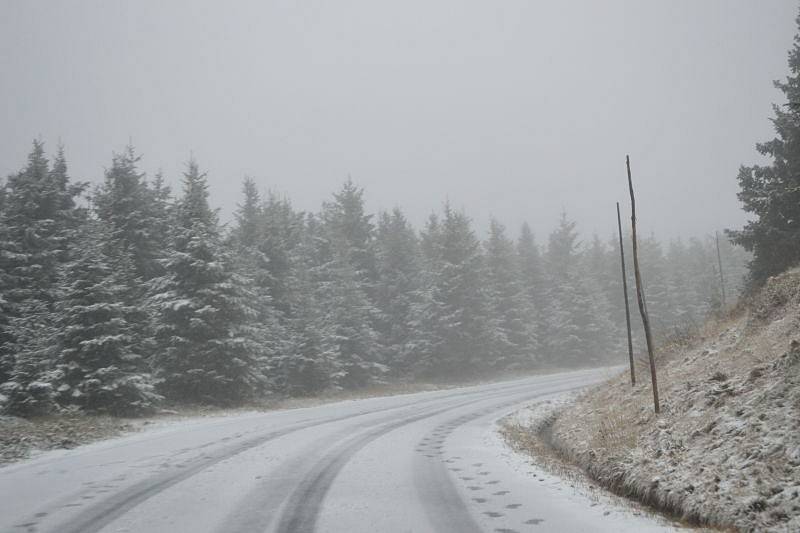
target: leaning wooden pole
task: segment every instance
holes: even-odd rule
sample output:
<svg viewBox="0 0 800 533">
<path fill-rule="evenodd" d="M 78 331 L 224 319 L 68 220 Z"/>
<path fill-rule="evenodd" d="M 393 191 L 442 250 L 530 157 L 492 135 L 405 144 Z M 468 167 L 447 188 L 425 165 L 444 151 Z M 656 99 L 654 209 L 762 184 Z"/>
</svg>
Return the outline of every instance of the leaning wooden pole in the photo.
<svg viewBox="0 0 800 533">
<path fill-rule="evenodd" d="M 638 247 L 636 227 L 635 200 L 631 174 L 629 156 L 626 155 L 626 164 L 630 196 L 631 200 L 631 212 L 634 270 L 637 293 L 637 301 L 644 327 L 650 367 L 654 402 L 654 409 L 656 413 L 660 413 L 660 408 L 657 379 L 653 344 L 650 323 L 644 300 L 641 275 L 638 258 Z"/>
<path fill-rule="evenodd" d="M 630 368 L 631 385 L 635 386 L 636 382 L 632 340 L 631 326 L 629 304 L 627 281 L 622 228 L 619 203 L 617 201 L 616 206 L 618 222 L 619 238 L 619 244 L 621 260 L 621 266 L 622 282 L 624 298 L 628 348 Z"/>
<path fill-rule="evenodd" d="M 715 231 L 716 243 L 716 248 L 718 260 L 721 294 L 721 307 L 724 312 L 726 306 L 726 302 L 725 285 L 722 264 L 720 251 L 719 240 L 719 233 Z"/>
</svg>

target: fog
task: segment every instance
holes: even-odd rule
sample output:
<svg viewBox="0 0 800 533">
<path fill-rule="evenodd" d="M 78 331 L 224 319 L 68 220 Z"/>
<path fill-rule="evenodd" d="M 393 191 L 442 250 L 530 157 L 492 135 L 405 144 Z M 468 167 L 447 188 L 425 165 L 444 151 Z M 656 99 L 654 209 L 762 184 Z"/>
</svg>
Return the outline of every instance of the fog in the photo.
<svg viewBox="0 0 800 533">
<path fill-rule="evenodd" d="M 209 175 L 212 200 L 228 218 L 240 197 L 240 181 L 247 174 L 263 188 L 287 194 L 299 208 L 314 210 L 349 176 L 366 190 L 367 206 L 374 210 L 402 206 L 416 226 L 447 198 L 483 228 L 492 213 L 513 229 L 527 219 L 540 239 L 554 226 L 562 208 L 578 222 L 581 233 L 609 236 L 615 228 L 614 201 L 625 200 L 624 156 L 631 154 L 643 231 L 666 237 L 698 235 L 740 225 L 746 220 L 736 199 L 738 165 L 757 161 L 754 143 L 771 137 L 771 103 L 783 103 L 770 81 L 786 76 L 786 50 L 792 45 L 796 1 L 546 2 L 374 1 L 130 2 L 27 2 L 4 0 L 0 14 L 0 176 L 21 168 L 33 138 L 43 138 L 50 150 L 63 141 L 73 178 L 98 182 L 113 153 L 131 142 L 143 156 L 141 167 L 151 173 L 161 168 L 175 186 L 192 153 Z"/>
</svg>

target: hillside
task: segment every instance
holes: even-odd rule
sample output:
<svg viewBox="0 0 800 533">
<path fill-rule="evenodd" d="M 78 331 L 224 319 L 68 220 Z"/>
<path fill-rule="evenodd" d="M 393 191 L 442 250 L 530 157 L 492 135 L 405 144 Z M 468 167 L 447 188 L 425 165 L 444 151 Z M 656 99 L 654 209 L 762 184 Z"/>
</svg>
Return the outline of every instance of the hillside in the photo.
<svg viewBox="0 0 800 533">
<path fill-rule="evenodd" d="M 527 440 L 528 449 L 557 451 L 561 459 L 580 466 L 590 477 L 611 490 L 649 504 L 692 523 L 744 531 L 800 531 L 800 269 L 796 269 L 770 279 L 765 288 L 729 318 L 708 324 L 702 334 L 688 343 L 668 347 L 659 354 L 659 378 L 663 412 L 657 416 L 653 413 L 650 383 L 645 365 L 639 364 L 637 386 L 632 389 L 627 371 L 582 395 L 575 402 L 528 431 L 536 431 L 535 438 Z"/>
</svg>

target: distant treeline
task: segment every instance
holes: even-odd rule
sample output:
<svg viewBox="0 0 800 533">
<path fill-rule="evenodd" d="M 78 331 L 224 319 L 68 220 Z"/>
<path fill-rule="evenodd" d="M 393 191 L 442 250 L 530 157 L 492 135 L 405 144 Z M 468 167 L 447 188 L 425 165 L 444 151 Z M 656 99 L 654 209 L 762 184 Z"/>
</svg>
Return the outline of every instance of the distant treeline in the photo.
<svg viewBox="0 0 800 533">
<path fill-rule="evenodd" d="M 358 388 L 375 382 L 397 379 L 463 379 L 511 370 L 598 365 L 626 361 L 625 319 L 613 206 L 609 206 L 609 238 L 580 242 L 573 222 L 564 214 L 542 248 L 526 224 L 512 240 L 501 223 L 493 219 L 482 243 L 467 215 L 446 204 L 417 232 L 399 209 L 373 215 L 365 213 L 362 190 L 349 181 L 316 213 L 298 212 L 283 196 L 261 196 L 254 181 L 245 178 L 235 224 L 224 230 L 209 203 L 206 178 L 193 160 L 187 164 L 181 193 L 175 199 L 160 175 L 146 179 L 133 148 L 114 156 L 103 184 L 94 190 L 70 179 L 62 149 L 49 162 L 41 142 L 36 141 L 23 170 L 9 176 L 0 193 L 0 411 L 28 415 L 69 408 L 116 414 L 144 414 L 163 402 L 232 405 L 271 394 L 307 395 L 331 388 Z M 651 236 L 640 243 L 648 309 L 658 333 L 697 324 L 721 305 L 716 248 L 712 238 L 672 241 L 665 247 Z M 748 256 L 722 239 L 720 243 L 729 299 L 737 296 Z"/>
</svg>

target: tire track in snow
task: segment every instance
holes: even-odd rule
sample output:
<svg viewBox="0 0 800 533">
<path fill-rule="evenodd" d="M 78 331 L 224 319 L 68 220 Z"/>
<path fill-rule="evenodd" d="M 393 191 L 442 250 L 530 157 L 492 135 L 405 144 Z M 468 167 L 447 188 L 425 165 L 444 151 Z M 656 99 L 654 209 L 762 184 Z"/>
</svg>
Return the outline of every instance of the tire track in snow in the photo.
<svg viewBox="0 0 800 533">
<path fill-rule="evenodd" d="M 428 398 L 417 402 L 358 412 L 331 418 L 326 417 L 292 425 L 286 428 L 262 434 L 208 453 L 181 465 L 180 471 L 161 474 L 145 479 L 108 496 L 79 514 L 49 529 L 61 533 L 96 533 L 124 514 L 163 491 L 198 474 L 203 471 L 221 462 L 278 438 L 306 429 L 320 425 L 337 423 L 344 420 L 433 403 L 466 396 L 484 395 L 491 390 L 469 390 L 442 397 Z M 55 514 L 54 509 L 72 506 L 75 499 L 89 500 L 95 496 L 84 493 L 70 496 L 36 513 L 28 520 L 21 521 L 27 525 L 35 528 L 44 517 Z M 511 385 L 510 390 L 524 389 L 529 384 Z"/>
<path fill-rule="evenodd" d="M 404 426 L 459 408 L 497 398 L 511 397 L 511 400 L 489 408 L 489 411 L 499 410 L 541 396 L 575 389 L 575 383 L 584 384 L 583 377 L 564 380 L 552 380 L 563 385 L 557 388 L 525 394 L 521 391 L 531 388 L 530 384 L 500 391 L 493 394 L 489 391 L 479 393 L 480 398 L 432 410 L 393 422 L 383 424 L 367 433 L 348 440 L 327 453 L 305 476 L 296 488 L 289 496 L 276 528 L 276 533 L 313 533 L 327 494 L 336 477 L 344 466 L 364 447 L 378 438 Z M 436 528 L 442 531 L 452 531 L 460 533 L 480 532 L 480 528 L 471 518 L 445 470 L 444 477 L 437 475 L 435 481 L 440 489 L 438 496 L 450 509 L 461 511 L 448 516 L 445 528 Z M 484 409 L 461 423 L 465 423 L 489 412 Z M 262 523 L 258 529 L 248 529 L 248 531 L 267 529 L 268 523 Z M 551 384 L 552 382 L 534 384 L 537 388 Z"/>
<path fill-rule="evenodd" d="M 51 529 L 60 533 L 96 533 L 127 512 L 172 486 L 184 481 L 221 462 L 278 438 L 312 427 L 339 422 L 344 420 L 402 408 L 406 406 L 394 406 L 375 410 L 345 415 L 333 418 L 326 418 L 293 425 L 289 427 L 253 437 L 192 460 L 188 466 L 184 464 L 179 472 L 161 474 L 148 478 L 109 496 L 72 519 L 62 522 Z M 86 499 L 85 495 L 72 495 L 66 499 L 73 502 L 76 498 Z M 27 522 L 36 525 L 36 520 Z M 204 449 L 204 445 L 195 449 Z"/>
<path fill-rule="evenodd" d="M 508 401 L 486 407 L 448 420 L 438 425 L 421 440 L 417 447 L 417 459 L 414 469 L 415 485 L 430 521 L 438 532 L 471 533 L 479 533 L 484 531 L 471 516 L 466 503 L 462 498 L 448 470 L 453 470 L 457 475 L 460 469 L 449 467 L 457 457 L 445 459 L 442 451 L 443 443 L 455 429 L 481 417 L 533 399 L 576 389 L 575 384 L 566 385 L 538 391 L 530 395 L 508 394 L 513 397 Z M 485 484 L 474 484 L 466 487 L 477 495 L 471 499 L 477 503 L 486 503 L 489 499 L 482 497 Z M 474 477 L 464 476 L 462 480 L 477 483 Z"/>
</svg>

